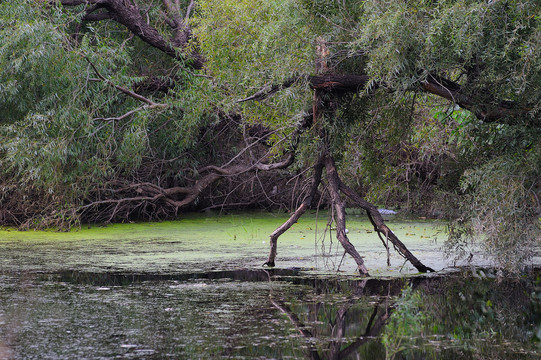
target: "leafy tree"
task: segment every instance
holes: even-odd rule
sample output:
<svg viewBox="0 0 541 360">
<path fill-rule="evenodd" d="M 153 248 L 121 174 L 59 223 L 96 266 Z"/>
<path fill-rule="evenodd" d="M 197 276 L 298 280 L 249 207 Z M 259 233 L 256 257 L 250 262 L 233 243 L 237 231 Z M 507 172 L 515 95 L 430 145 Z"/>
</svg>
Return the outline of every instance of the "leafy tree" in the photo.
<svg viewBox="0 0 541 360">
<path fill-rule="evenodd" d="M 452 173 L 455 180 L 462 178 L 462 187 L 444 187 L 442 197 L 462 200 L 460 222 L 476 233 L 469 239 L 480 239 L 502 268 L 513 270 L 520 268 L 540 238 L 539 170 L 523 164 L 540 163 L 535 151 L 540 145 L 539 91 L 540 7 L 536 1 L 422 1 L 414 4 L 404 1 L 289 1 L 271 2 L 255 11 L 245 2 L 220 2 L 203 0 L 197 23 L 198 38 L 204 40 L 201 48 L 212 72 L 225 74 L 223 81 L 233 83 L 249 77 L 248 86 L 228 86 L 229 103 L 236 99 L 257 101 L 240 108 L 247 118 L 259 117 L 259 121 L 274 126 L 276 108 L 284 115 L 294 108 L 287 99 L 309 99 L 314 92 L 316 97 L 305 103 L 304 108 L 314 119 L 314 126 L 299 141 L 298 150 L 332 159 L 352 169 L 352 162 L 343 155 L 358 154 L 353 164 L 364 178 L 404 178 L 409 172 L 422 183 L 445 183 L 436 175 Z M 425 162 L 404 167 L 405 159 L 441 156 L 434 147 L 425 148 L 432 139 L 419 138 L 429 125 L 435 123 L 440 131 L 433 134 L 446 149 L 447 155 L 437 163 Z M 308 42 L 312 44 L 311 57 L 308 53 L 291 64 L 291 58 L 276 60 L 277 49 L 287 49 L 290 57 Z M 449 246 L 460 248 L 466 232 L 453 226 Z M 377 181 L 367 186 L 361 177 L 360 184 L 370 191 L 378 190 Z M 295 118 L 291 113 L 279 125 L 292 124 Z M 234 62 L 228 59 L 239 60 L 241 66 L 228 66 L 221 61 Z M 337 187 L 346 195 L 352 194 L 337 182 Z M 450 101 L 446 105 L 426 93 Z M 360 145 L 360 154 L 347 146 Z M 332 175 L 328 174 L 329 188 L 333 187 Z M 386 236 L 387 232 L 376 223 L 376 228 Z M 283 27 L 293 29 L 284 35 Z M 320 177 L 316 163 L 316 181 Z M 253 87 L 252 96 L 245 92 Z M 389 194 L 388 189 L 379 192 Z"/>
<path fill-rule="evenodd" d="M 155 2 L 135 3 L 120 1 L 71 1 L 47 3 L 29 0 L 18 2 L 2 2 L 0 14 L 0 71 L 2 119 L 0 157 L 2 171 L 0 179 L 3 186 L 1 219 L 3 223 L 14 223 L 24 227 L 70 227 L 82 218 L 86 221 L 111 221 L 134 217 L 146 218 L 175 216 L 179 208 L 192 204 L 201 192 L 223 177 L 283 167 L 290 162 L 290 157 L 279 163 L 265 163 L 267 148 L 263 146 L 267 133 L 242 136 L 242 125 L 235 114 L 221 115 L 224 111 L 214 107 L 214 94 L 206 92 L 208 79 L 192 72 L 201 66 L 200 56 L 188 46 L 190 30 L 180 13 L 182 4 L 168 2 L 159 10 Z M 246 149 L 237 153 L 235 146 L 247 147 L 245 140 L 250 142 L 249 147 L 259 158 L 248 158 Z M 191 2 L 182 9 L 186 19 L 194 7 Z M 149 25 L 146 16 L 155 20 Z"/>
<path fill-rule="evenodd" d="M 93 219 L 112 220 L 138 212 L 143 217 L 161 213 L 167 216 L 192 203 L 220 178 L 288 167 L 310 168 L 312 177 L 300 205 L 289 220 L 272 234 L 268 265 L 274 265 L 277 238 L 296 221 L 320 194 L 327 192 L 337 227 L 337 237 L 365 275 L 368 271 L 345 233 L 345 197 L 365 210 L 385 245 L 387 240 L 421 271 L 431 270 L 418 261 L 389 229 L 370 200 L 385 203 L 400 200 L 417 207 L 426 193 L 458 210 L 458 220 L 452 227 L 449 249 L 465 249 L 465 241 L 479 240 L 490 249 L 501 269 L 516 271 L 540 239 L 540 181 L 539 164 L 540 126 L 540 4 L 534 0 L 375 1 L 295 0 L 243 1 L 178 1 L 68 0 L 48 2 L 29 1 L 0 3 L 2 110 L 2 180 L 7 190 L 3 202 L 39 198 L 27 219 L 42 216 L 49 219 L 95 214 Z M 11 209 L 2 215 L 5 222 L 25 217 Z"/>
</svg>

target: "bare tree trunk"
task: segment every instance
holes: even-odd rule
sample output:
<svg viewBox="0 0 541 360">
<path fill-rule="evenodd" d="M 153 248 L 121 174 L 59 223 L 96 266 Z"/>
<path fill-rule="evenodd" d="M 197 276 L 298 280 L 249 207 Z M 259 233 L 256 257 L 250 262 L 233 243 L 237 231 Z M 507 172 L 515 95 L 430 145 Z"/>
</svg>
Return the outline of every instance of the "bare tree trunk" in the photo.
<svg viewBox="0 0 541 360">
<path fill-rule="evenodd" d="M 347 253 L 355 259 L 359 273 L 363 276 L 368 276 L 369 274 L 362 258 L 349 240 L 345 232 L 345 207 L 344 202 L 340 197 L 340 187 L 341 181 L 338 176 L 333 158 L 330 156 L 326 156 L 325 160 L 325 164 L 329 186 L 329 192 L 331 196 L 331 200 L 336 212 L 336 234 L 337 238 L 344 248 Z"/>
<path fill-rule="evenodd" d="M 288 220 L 275 230 L 270 236 L 270 251 L 268 261 L 262 265 L 266 265 L 270 267 L 275 267 L 275 260 L 277 252 L 277 241 L 279 237 L 298 221 L 298 220 L 310 206 L 313 199 L 316 193 L 321 180 L 323 165 L 319 160 L 318 162 L 314 167 L 314 171 L 311 188 L 309 194 L 304 199 L 301 204 Z"/>
</svg>

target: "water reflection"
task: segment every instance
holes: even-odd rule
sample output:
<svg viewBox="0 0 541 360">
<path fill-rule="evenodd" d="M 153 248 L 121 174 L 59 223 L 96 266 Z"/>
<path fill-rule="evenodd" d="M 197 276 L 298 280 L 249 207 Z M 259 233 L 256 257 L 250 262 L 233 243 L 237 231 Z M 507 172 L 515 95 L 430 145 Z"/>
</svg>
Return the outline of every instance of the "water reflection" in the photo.
<svg viewBox="0 0 541 360">
<path fill-rule="evenodd" d="M 359 347 L 370 341 L 376 339 L 390 315 L 392 309 L 388 304 L 387 299 L 381 300 L 374 306 L 366 327 L 362 333 L 349 343 L 346 339 L 350 336 L 346 335 L 350 319 L 346 316 L 356 302 L 356 298 L 351 298 L 337 308 L 331 316 L 324 316 L 328 323 L 322 323 L 328 326 L 330 331 L 330 339 L 326 346 L 319 347 L 313 342 L 318 334 L 311 331 L 308 328 L 282 299 L 277 299 L 271 295 L 270 300 L 273 306 L 285 314 L 301 335 L 305 338 L 308 345 L 306 353 L 306 358 L 315 360 L 324 359 L 329 359 L 336 360 L 345 359 L 358 352 Z M 320 318 L 321 302 L 315 305 L 310 307 L 309 318 L 315 320 Z M 368 280 L 358 281 L 356 288 L 357 296 L 361 295 Z"/>
<path fill-rule="evenodd" d="M 539 359 L 541 355 L 541 279 L 539 270 L 521 279 L 498 279 L 481 271 L 440 277 L 413 278 L 408 280 L 374 280 L 342 281 L 341 292 L 349 294 L 346 299 L 335 299 L 330 308 L 325 299 L 309 302 L 307 306 L 288 305 L 287 299 L 271 296 L 270 300 L 274 307 L 284 314 L 299 333 L 304 337 L 307 344 L 304 357 L 308 359 L 358 359 L 362 358 L 417 359 Z M 337 290 L 330 281 L 325 291 L 331 293 Z M 369 302 L 370 306 L 363 306 L 367 297 L 378 301 Z M 322 292 L 320 283 L 315 286 L 316 292 Z"/>
<path fill-rule="evenodd" d="M 13 357 L 13 353 L 11 348 L 1 339 L 0 340 L 0 359 L 8 359 Z M 0 327 L 4 327 L 7 325 L 6 324 L 3 318 L 2 314 L 0 314 Z"/>
<path fill-rule="evenodd" d="M 159 359 L 163 358 L 354 359 L 496 359 L 501 358 L 538 359 L 541 353 L 539 343 L 541 332 L 541 283 L 539 270 L 520 280 L 497 280 L 482 272 L 452 275 L 389 280 L 310 276 L 297 269 L 286 269 L 224 271 L 176 275 L 109 273 L 92 273 L 72 271 L 53 273 L 0 273 L 0 359 L 117 358 Z"/>
</svg>

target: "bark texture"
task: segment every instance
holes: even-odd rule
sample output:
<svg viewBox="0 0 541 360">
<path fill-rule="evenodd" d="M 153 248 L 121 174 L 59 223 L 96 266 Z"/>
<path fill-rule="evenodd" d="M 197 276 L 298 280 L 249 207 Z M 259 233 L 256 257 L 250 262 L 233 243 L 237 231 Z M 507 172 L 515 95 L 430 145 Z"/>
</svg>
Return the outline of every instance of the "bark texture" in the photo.
<svg viewBox="0 0 541 360">
<path fill-rule="evenodd" d="M 177 2 L 172 3 L 167 0 L 162 1 L 166 10 L 164 13 L 165 20 L 171 29 L 172 36 L 168 39 L 164 38 L 156 28 L 151 25 L 144 13 L 134 1 L 124 0 L 61 0 L 58 2 L 65 6 L 87 5 L 85 14 L 82 19 L 84 21 L 101 21 L 110 19 L 119 23 L 126 27 L 129 31 L 145 42 L 172 57 L 181 60 L 194 69 L 202 69 L 204 62 L 204 58 L 196 51 L 191 51 L 187 54 L 182 50 L 185 50 L 191 37 L 191 30 L 184 18 L 180 15 L 181 10 Z M 189 16 L 193 4 L 193 0 L 186 11 L 186 17 Z"/>
<path fill-rule="evenodd" d="M 355 248 L 351 243 L 348 238 L 345 231 L 346 227 L 345 224 L 346 218 L 344 201 L 340 198 L 340 184 L 341 182 L 338 175 L 334 161 L 331 156 L 326 156 L 325 161 L 325 165 L 329 187 L 329 191 L 335 211 L 336 236 L 346 252 L 353 258 L 357 265 L 357 268 L 361 276 L 368 276 L 369 274 L 362 258 Z"/>
</svg>

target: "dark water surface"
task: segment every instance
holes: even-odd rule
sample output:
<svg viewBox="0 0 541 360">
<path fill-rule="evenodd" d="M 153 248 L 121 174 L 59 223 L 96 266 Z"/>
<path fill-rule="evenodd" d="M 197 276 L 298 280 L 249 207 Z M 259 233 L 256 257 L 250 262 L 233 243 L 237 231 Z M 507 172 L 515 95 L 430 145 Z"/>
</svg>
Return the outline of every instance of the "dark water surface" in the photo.
<svg viewBox="0 0 541 360">
<path fill-rule="evenodd" d="M 223 358 L 244 359 L 440 359 L 541 359 L 541 272 L 535 271 L 520 280 L 496 280 L 488 270 L 449 274 L 442 276 L 365 280 L 353 277 L 315 276 L 296 270 L 237 269 L 233 270 L 172 274 L 59 271 L 55 272 L 25 272 L 5 271 L 0 273 L 0 359 L 218 359 Z"/>
</svg>

